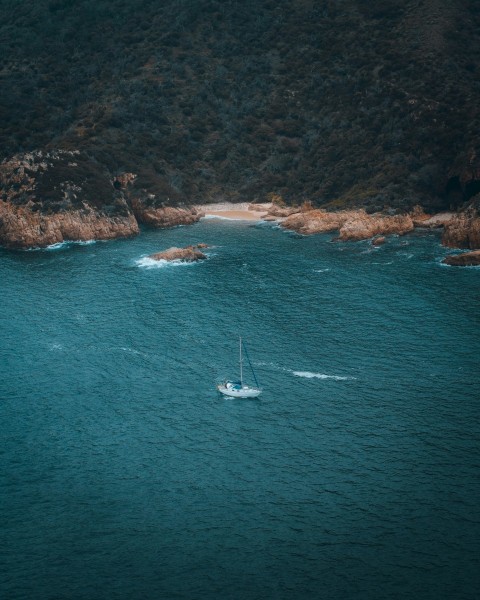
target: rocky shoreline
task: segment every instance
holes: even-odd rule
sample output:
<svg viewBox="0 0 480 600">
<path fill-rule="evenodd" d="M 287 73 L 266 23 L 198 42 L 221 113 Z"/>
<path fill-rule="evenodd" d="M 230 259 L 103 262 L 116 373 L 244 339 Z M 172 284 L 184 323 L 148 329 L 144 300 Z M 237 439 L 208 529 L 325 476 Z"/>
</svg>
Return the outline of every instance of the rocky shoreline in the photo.
<svg viewBox="0 0 480 600">
<path fill-rule="evenodd" d="M 370 239 L 373 245 L 383 245 L 388 235 L 404 235 L 418 228 L 443 228 L 442 243 L 445 247 L 474 250 L 474 252 L 448 256 L 443 262 L 450 265 L 461 266 L 480 265 L 480 252 L 475 252 L 480 246 L 480 218 L 475 210 L 471 209 L 461 213 L 444 212 L 433 215 L 425 214 L 420 207 L 416 207 L 411 213 L 403 215 L 391 215 L 379 213 L 368 214 L 362 209 L 331 212 L 306 206 L 302 208 L 272 206 L 268 207 L 262 219 L 268 221 L 278 221 L 280 226 L 304 235 L 332 232 L 339 232 L 335 239 L 341 241 L 357 241 Z M 253 205 L 248 209 L 258 211 L 261 205 Z"/>
<path fill-rule="evenodd" d="M 342 241 L 371 240 L 374 245 L 383 244 L 389 235 L 404 235 L 418 228 L 443 228 L 442 242 L 446 247 L 472 250 L 480 250 L 480 218 L 472 203 L 471 208 L 460 213 L 446 212 L 427 215 L 420 206 L 406 214 L 392 214 L 388 210 L 371 214 L 362 209 L 354 209 L 331 212 L 313 207 L 308 203 L 298 206 L 287 206 L 277 202 L 257 204 L 253 203 L 226 203 L 197 206 L 171 206 L 169 198 L 164 199 L 144 188 L 135 173 L 122 172 L 113 176 L 94 160 L 80 151 L 53 150 L 19 154 L 0 164 L 0 246 L 12 249 L 40 248 L 67 241 L 105 240 L 138 235 L 141 225 L 162 228 L 193 224 L 206 215 L 238 219 L 276 221 L 283 228 L 305 235 L 329 232 L 337 233 L 336 239 Z M 449 264 L 463 264 L 457 254 Z"/>
<path fill-rule="evenodd" d="M 169 207 L 155 195 L 137 184 L 137 175 L 133 173 L 124 173 L 114 176 L 89 156 L 79 151 L 52 150 L 48 151 L 38 151 L 16 155 L 0 164 L 0 246 L 10 249 L 42 248 L 67 241 L 107 240 L 138 235 L 141 225 L 163 228 L 195 223 L 204 215 L 194 207 L 184 206 Z"/>
</svg>

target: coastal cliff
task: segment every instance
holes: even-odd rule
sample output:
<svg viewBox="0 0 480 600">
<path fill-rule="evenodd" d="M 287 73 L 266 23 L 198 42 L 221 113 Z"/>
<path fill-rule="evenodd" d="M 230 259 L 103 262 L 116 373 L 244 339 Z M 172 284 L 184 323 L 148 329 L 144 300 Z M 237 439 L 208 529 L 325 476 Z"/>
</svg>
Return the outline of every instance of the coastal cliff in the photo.
<svg viewBox="0 0 480 600">
<path fill-rule="evenodd" d="M 9 248 L 19 248 L 44 247 L 65 241 L 105 240 L 136 235 L 139 231 L 139 224 L 146 224 L 157 227 L 167 227 L 196 222 L 202 215 L 194 208 L 179 208 L 159 206 L 157 197 L 133 186 L 137 176 L 131 172 L 113 176 L 96 161 L 81 151 L 53 150 L 46 152 L 39 151 L 20 154 L 0 163 L 0 245 Z"/>
<path fill-rule="evenodd" d="M 19 249 L 43 247 L 67 241 L 105 240 L 136 235 L 139 230 L 137 222 L 133 215 L 121 216 L 109 216 L 90 209 L 75 210 L 46 215 L 32 211 L 31 206 L 21 207 L 0 201 L 0 245 L 13 249 Z"/>
<path fill-rule="evenodd" d="M 442 239 L 442 243 L 446 246 L 454 248 L 464 248 L 473 250 L 480 248 L 480 219 L 475 212 L 466 212 L 460 214 L 454 215 L 451 220 L 445 224 Z"/>
</svg>

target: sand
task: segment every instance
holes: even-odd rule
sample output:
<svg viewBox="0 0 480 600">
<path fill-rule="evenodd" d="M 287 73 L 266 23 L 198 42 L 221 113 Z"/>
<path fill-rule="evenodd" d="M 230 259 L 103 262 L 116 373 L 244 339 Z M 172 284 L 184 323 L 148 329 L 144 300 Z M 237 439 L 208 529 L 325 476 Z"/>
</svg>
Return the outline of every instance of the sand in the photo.
<svg viewBox="0 0 480 600">
<path fill-rule="evenodd" d="M 204 212 L 206 217 L 215 217 L 234 220 L 240 220 L 257 221 L 262 220 L 262 217 L 266 216 L 267 210 L 270 205 L 265 203 L 265 211 L 258 211 L 248 210 L 249 203 L 241 203 L 237 204 L 231 203 L 219 203 L 221 204 L 200 205 L 196 207 L 200 211 Z"/>
</svg>

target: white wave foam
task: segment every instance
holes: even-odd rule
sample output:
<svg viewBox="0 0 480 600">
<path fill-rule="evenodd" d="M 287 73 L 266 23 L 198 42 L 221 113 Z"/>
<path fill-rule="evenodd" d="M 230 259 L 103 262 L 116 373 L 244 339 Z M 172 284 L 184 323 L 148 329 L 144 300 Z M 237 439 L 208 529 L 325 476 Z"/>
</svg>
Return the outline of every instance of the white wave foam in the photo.
<svg viewBox="0 0 480 600">
<path fill-rule="evenodd" d="M 262 223 L 261 219 L 253 219 L 249 217 L 229 217 L 221 215 L 218 215 L 208 214 L 201 218 L 204 219 L 216 219 L 230 221 L 247 221 L 253 223 L 251 224 Z"/>
<path fill-rule="evenodd" d="M 330 268 L 325 268 L 323 269 L 314 269 L 313 272 L 318 273 L 322 273 L 330 271 Z"/>
<path fill-rule="evenodd" d="M 231 221 L 240 220 L 238 219 L 233 218 L 217 215 L 208 214 L 201 218 L 204 219 L 217 219 Z"/>
<path fill-rule="evenodd" d="M 67 248 L 73 245 L 88 245 L 95 244 L 97 240 L 93 240 L 79 241 L 74 241 L 68 240 L 49 245 L 43 249 L 49 251 L 54 251 L 62 249 Z"/>
<path fill-rule="evenodd" d="M 329 379 L 341 381 L 346 380 L 356 380 L 356 377 L 350 376 L 329 375 L 327 374 L 304 371 L 295 371 L 291 369 L 281 366 L 271 362 L 259 361 L 254 362 L 255 366 L 259 366 L 270 367 L 275 370 L 282 371 L 292 374 L 296 376 L 310 379 L 314 378 L 319 379 Z"/>
<path fill-rule="evenodd" d="M 331 375 L 324 374 L 322 373 L 318 373 L 298 371 L 289 371 L 294 375 L 300 377 L 311 379 L 311 378 L 324 379 L 342 380 L 346 380 L 357 379 L 353 377 Z"/>
<path fill-rule="evenodd" d="M 45 250 L 50 251 L 58 250 L 64 248 L 65 248 L 70 245 L 70 242 L 64 241 L 65 242 L 61 242 L 50 245 L 45 248 Z"/>
<path fill-rule="evenodd" d="M 173 267 L 178 266 L 191 266 L 195 264 L 194 262 L 188 262 L 179 260 L 169 261 L 163 259 L 159 260 L 155 260 L 151 258 L 147 257 L 142 257 L 136 261 L 136 265 L 141 268 L 150 269 L 157 269 Z"/>
<path fill-rule="evenodd" d="M 435 261 L 437 265 L 443 268 L 451 268 L 465 270 L 480 270 L 480 265 L 472 265 L 464 266 L 450 265 L 446 263 L 442 262 L 444 257 L 439 258 Z"/>
</svg>

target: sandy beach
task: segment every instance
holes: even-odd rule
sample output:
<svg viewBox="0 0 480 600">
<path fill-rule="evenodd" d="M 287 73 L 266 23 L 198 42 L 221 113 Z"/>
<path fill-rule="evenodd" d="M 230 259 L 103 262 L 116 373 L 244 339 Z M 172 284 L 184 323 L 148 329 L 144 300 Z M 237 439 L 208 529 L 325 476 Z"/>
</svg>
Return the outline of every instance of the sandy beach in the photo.
<svg viewBox="0 0 480 600">
<path fill-rule="evenodd" d="M 249 203 L 241 203 L 237 204 L 231 203 L 217 203 L 219 204 L 199 205 L 195 208 L 205 213 L 205 216 L 210 218 L 215 217 L 234 220 L 241 220 L 258 221 L 262 219 L 266 214 L 270 204 L 264 204 L 265 210 L 259 211 L 248 210 Z"/>
</svg>

